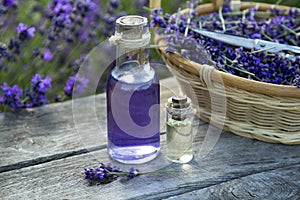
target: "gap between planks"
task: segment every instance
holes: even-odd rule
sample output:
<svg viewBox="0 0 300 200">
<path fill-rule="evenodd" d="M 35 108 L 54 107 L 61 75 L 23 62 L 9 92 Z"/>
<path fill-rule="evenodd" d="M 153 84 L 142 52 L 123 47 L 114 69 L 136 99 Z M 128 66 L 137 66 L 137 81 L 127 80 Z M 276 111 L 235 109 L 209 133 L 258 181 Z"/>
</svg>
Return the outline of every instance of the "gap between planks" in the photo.
<svg viewBox="0 0 300 200">
<path fill-rule="evenodd" d="M 259 169 L 251 167 L 251 170 L 243 170 L 238 172 L 237 174 L 234 170 L 232 174 L 230 171 L 219 176 L 215 177 L 214 176 L 204 180 L 193 182 L 188 182 L 182 183 L 177 186 L 169 188 L 165 191 L 148 194 L 143 195 L 134 197 L 130 199 L 159 199 L 168 198 L 199 190 L 214 186 L 231 181 L 243 178 L 252 175 L 269 172 L 279 169 L 282 169 L 294 166 L 300 165 L 300 160 L 286 164 L 284 162 L 280 163 L 279 163 L 275 166 L 266 166 L 262 168 L 259 168 Z M 235 136 L 229 133 L 225 133 L 225 135 L 227 135 L 231 137 L 242 138 L 239 136 Z M 181 168 L 180 165 L 173 165 L 173 169 Z M 105 149 L 105 145 L 103 145 L 102 149 L 99 151 L 104 151 Z M 242 140 L 246 140 L 243 137 Z M 47 162 L 50 164 L 51 166 L 51 162 Z M 193 165 L 193 162 L 190 163 Z M 53 160 L 54 162 L 57 160 Z"/>
<path fill-rule="evenodd" d="M 28 160 L 0 167 L 0 173 L 10 171 L 19 169 L 36 165 L 42 164 L 44 163 L 62 159 L 91 152 L 100 150 L 105 149 L 106 149 L 107 144 L 103 144 L 103 145 L 91 147 L 89 148 L 85 148 L 77 150 L 60 153 L 55 154 L 53 155 L 40 157 L 33 159 Z M 201 126 L 207 124 L 199 119 L 199 123 L 194 124 L 194 126 Z M 161 131 L 160 135 L 162 135 L 166 134 L 166 131 L 164 130 L 162 131 Z"/>
<path fill-rule="evenodd" d="M 62 159 L 74 156 L 91 152 L 101 150 L 106 148 L 106 144 L 103 145 L 89 148 L 88 148 L 72 151 L 61 153 L 56 154 L 49 156 L 40 157 L 33 159 L 25 161 L 23 161 L 13 164 L 0 167 L 0 173 L 19 169 L 36 165 L 42 164 L 44 163 Z"/>
</svg>

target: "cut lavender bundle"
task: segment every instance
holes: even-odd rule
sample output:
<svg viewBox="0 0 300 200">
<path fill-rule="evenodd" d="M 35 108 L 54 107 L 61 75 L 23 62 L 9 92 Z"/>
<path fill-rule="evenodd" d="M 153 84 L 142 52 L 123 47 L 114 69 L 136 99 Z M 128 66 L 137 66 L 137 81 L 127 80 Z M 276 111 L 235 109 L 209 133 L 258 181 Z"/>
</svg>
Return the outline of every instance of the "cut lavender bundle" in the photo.
<svg viewBox="0 0 300 200">
<path fill-rule="evenodd" d="M 293 55 L 293 53 L 287 52 L 270 53 L 264 50 L 249 50 L 239 47 L 235 47 L 225 43 L 208 38 L 192 31 L 190 28 L 202 28 L 207 30 L 218 31 L 239 36 L 248 37 L 254 39 L 262 39 L 285 44 L 300 46 L 299 30 L 300 20 L 299 9 L 292 8 L 285 14 L 283 10 L 275 9 L 271 9 L 263 15 L 256 7 L 241 11 L 232 11 L 229 6 L 225 4 L 221 11 L 205 15 L 199 16 L 192 12 L 186 15 L 178 15 L 163 14 L 162 10 L 156 10 L 152 12 L 152 26 L 158 26 L 158 34 L 167 34 L 167 52 L 177 53 L 186 58 L 201 64 L 213 64 L 209 61 L 214 61 L 214 67 L 219 70 L 238 76 L 269 83 L 284 85 L 291 85 L 299 87 L 299 80 L 300 70 L 299 66 L 300 60 L 300 55 Z"/>
</svg>

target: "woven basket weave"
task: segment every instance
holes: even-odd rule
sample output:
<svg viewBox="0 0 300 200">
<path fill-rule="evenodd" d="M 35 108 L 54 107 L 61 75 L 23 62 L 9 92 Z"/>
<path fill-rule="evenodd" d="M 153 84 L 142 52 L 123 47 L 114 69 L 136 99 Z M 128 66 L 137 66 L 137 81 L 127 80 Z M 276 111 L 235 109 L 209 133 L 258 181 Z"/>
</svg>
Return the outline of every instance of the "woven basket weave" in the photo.
<svg viewBox="0 0 300 200">
<path fill-rule="evenodd" d="M 285 86 L 266 83 L 250 80 L 219 71 L 208 65 L 202 65 L 185 59 L 176 54 L 166 53 L 165 48 L 159 48 L 159 53 L 180 84 L 181 88 L 187 95 L 195 95 L 197 104 L 198 114 L 201 119 L 238 135 L 263 141 L 275 143 L 292 144 L 300 144 L 300 89 L 292 86 Z M 200 5 L 196 9 L 196 14 L 201 15 L 216 12 L 223 1 L 216 0 L 209 4 Z M 256 6 L 256 3 L 243 2 L 239 2 L 241 11 Z M 160 46 L 165 46 L 165 38 L 155 34 L 155 42 Z M 162 7 L 160 0 L 152 0 L 150 3 L 150 8 L 154 9 Z M 260 3 L 259 11 L 266 11 L 273 5 L 269 4 Z M 211 109 L 226 106 L 225 114 Z M 281 6 L 276 6 L 276 8 L 289 9 L 289 7 Z M 189 10 L 184 10 L 181 14 L 185 14 Z"/>
</svg>

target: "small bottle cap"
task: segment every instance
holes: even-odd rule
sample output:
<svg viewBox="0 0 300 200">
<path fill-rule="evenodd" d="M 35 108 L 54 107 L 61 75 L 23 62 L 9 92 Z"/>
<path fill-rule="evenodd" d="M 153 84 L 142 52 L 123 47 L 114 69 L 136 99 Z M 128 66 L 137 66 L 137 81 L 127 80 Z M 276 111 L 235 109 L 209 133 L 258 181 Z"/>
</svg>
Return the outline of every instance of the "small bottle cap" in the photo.
<svg viewBox="0 0 300 200">
<path fill-rule="evenodd" d="M 173 96 L 168 99 L 168 106 L 174 108 L 186 108 L 190 106 L 191 102 L 190 98 L 188 98 L 188 97 L 184 95 L 185 96 Z"/>
<path fill-rule="evenodd" d="M 182 120 L 186 119 L 186 116 L 189 115 L 191 107 L 190 108 L 191 102 L 190 98 L 184 95 L 185 96 L 173 96 L 168 99 L 167 108 L 168 112 L 171 114 L 173 119 L 178 120 Z"/>
</svg>

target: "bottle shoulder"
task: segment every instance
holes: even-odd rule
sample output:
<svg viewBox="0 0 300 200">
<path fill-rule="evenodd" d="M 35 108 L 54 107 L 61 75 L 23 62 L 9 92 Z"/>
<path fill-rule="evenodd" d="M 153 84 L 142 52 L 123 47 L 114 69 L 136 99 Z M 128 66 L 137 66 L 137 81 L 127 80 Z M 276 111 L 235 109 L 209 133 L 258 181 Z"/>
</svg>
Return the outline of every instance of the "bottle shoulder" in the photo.
<svg viewBox="0 0 300 200">
<path fill-rule="evenodd" d="M 136 62 L 126 62 L 128 63 L 123 63 L 123 65 L 113 68 L 110 75 L 115 79 L 119 81 L 123 82 L 127 84 L 138 84 L 150 82 L 158 83 L 159 82 L 155 70 L 148 64 L 141 66 Z"/>
<path fill-rule="evenodd" d="M 174 127 L 187 127 L 192 125 L 192 121 L 189 119 L 188 118 L 183 120 L 177 120 L 170 118 L 169 118 L 167 122 L 167 125 Z"/>
</svg>

